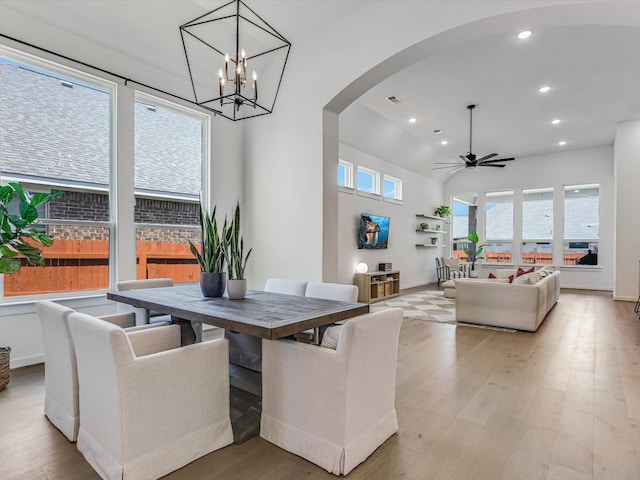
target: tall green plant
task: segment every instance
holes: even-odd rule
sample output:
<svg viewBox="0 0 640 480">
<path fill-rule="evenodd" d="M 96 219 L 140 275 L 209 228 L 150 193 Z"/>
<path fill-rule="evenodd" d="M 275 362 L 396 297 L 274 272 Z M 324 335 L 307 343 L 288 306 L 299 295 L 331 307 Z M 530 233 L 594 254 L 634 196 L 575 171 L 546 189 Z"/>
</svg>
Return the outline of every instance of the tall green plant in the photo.
<svg viewBox="0 0 640 480">
<path fill-rule="evenodd" d="M 483 251 L 484 245 L 478 245 L 479 241 L 479 237 L 476 231 L 471 231 L 468 235 L 468 240 L 472 243 L 472 248 L 464 248 L 464 250 L 467 255 L 467 259 L 472 265 L 472 270 L 476 269 L 475 268 L 475 262 L 480 259 L 485 258 L 481 255 Z"/>
<path fill-rule="evenodd" d="M 226 258 L 225 240 L 220 235 L 218 228 L 216 217 L 216 206 L 210 215 L 203 206 L 200 207 L 199 220 L 202 234 L 201 251 L 199 251 L 193 242 L 189 239 L 190 250 L 197 260 L 200 266 L 202 272 L 215 273 L 219 273 L 223 271 Z M 222 232 L 226 232 L 227 228 L 227 220 L 225 216 Z"/>
<path fill-rule="evenodd" d="M 49 236 L 33 227 L 37 220 L 39 215 L 36 207 L 62 195 L 62 191 L 54 191 L 50 193 L 38 193 L 32 194 L 24 189 L 20 183 L 11 182 L 5 186 L 0 186 L 0 234 L 1 238 L 0 251 L 0 273 L 9 274 L 18 272 L 21 268 L 21 262 L 17 257 L 20 253 L 27 259 L 28 264 L 44 266 L 45 262 L 41 251 L 33 242 L 38 243 L 45 247 L 52 246 L 53 240 Z M 19 210 L 17 215 L 8 213 L 8 205 L 15 200 L 19 202 Z M 28 243 L 29 238 L 32 242 Z"/>
<path fill-rule="evenodd" d="M 229 265 L 229 279 L 244 279 L 245 270 L 248 259 L 252 251 L 252 248 L 249 249 L 245 257 L 244 252 L 243 238 L 240 234 L 241 219 L 239 201 L 236 206 L 233 218 L 224 235 L 226 244 L 228 265 Z"/>
</svg>

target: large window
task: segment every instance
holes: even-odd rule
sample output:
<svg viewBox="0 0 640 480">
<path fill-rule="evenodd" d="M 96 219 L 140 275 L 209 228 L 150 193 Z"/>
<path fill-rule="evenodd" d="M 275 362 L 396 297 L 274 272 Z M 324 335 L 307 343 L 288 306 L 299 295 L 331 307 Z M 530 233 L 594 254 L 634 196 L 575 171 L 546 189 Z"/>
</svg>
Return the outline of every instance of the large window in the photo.
<svg viewBox="0 0 640 480">
<path fill-rule="evenodd" d="M 522 191 L 523 198 L 522 225 L 522 262 L 526 264 L 553 264 L 553 187 L 546 188 L 528 189 Z"/>
<path fill-rule="evenodd" d="M 513 263 L 513 191 L 503 191 L 501 192 L 490 192 L 486 194 L 485 209 L 485 229 L 484 254 L 485 262 L 494 263 Z"/>
<path fill-rule="evenodd" d="M 109 184 L 110 180 L 112 125 L 111 106 L 114 86 L 93 77 L 23 55 L 8 52 L 0 58 L 0 163 L 2 182 L 18 181 L 31 191 L 63 190 L 66 195 L 50 202 L 42 212 L 41 225 L 54 240 L 53 246 L 44 249 L 46 268 L 27 265 L 25 260 L 20 273 L 4 276 L 3 297 L 88 290 L 105 289 L 109 286 L 110 218 Z"/>
<path fill-rule="evenodd" d="M 200 230 L 198 218 L 200 194 L 202 190 L 203 136 L 206 126 L 206 117 L 187 109 L 177 107 L 151 97 L 139 95 L 135 107 L 135 179 L 136 201 L 135 206 L 137 270 L 136 275 L 138 279 L 172 277 L 176 283 L 197 281 L 199 277 L 199 268 L 189 249 L 188 239 L 198 244 L 200 240 Z"/>
<path fill-rule="evenodd" d="M 599 184 L 589 184 L 587 185 L 573 185 L 564 187 L 564 265 L 598 265 L 599 216 Z"/>
<path fill-rule="evenodd" d="M 472 194 L 457 195 L 453 197 L 452 235 L 453 241 L 452 255 L 457 258 L 466 259 L 467 255 L 463 249 L 472 247 L 468 239 L 469 232 L 473 231 L 477 231 L 477 194 L 471 193 Z"/>
</svg>

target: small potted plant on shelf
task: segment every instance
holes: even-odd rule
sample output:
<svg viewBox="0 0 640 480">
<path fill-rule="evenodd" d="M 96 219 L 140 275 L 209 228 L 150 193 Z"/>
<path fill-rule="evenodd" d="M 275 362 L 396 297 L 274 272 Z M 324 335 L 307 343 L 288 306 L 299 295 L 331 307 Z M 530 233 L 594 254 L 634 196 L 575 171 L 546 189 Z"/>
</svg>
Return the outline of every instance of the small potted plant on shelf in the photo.
<svg viewBox="0 0 640 480">
<path fill-rule="evenodd" d="M 433 245 L 437 245 L 438 237 L 430 237 L 431 243 Z"/>
<path fill-rule="evenodd" d="M 38 244 L 47 247 L 52 245 L 53 239 L 43 232 L 34 228 L 39 216 L 38 212 L 36 207 L 64 194 L 60 191 L 53 191 L 49 193 L 38 193 L 32 194 L 25 190 L 21 184 L 10 181 L 8 185 L 0 186 L 0 274 L 11 274 L 18 273 L 21 269 L 22 263 L 18 256 L 22 254 L 30 265 L 45 266 L 45 260 Z M 0 347 L 0 392 L 8 385 L 10 378 L 10 347 Z M 19 204 L 15 214 L 9 212 L 9 204 L 16 200 Z"/>
<path fill-rule="evenodd" d="M 441 205 L 435 209 L 434 214 L 439 217 L 446 217 L 451 216 L 452 212 L 450 207 L 446 205 Z"/>
<path fill-rule="evenodd" d="M 228 264 L 228 271 L 229 277 L 227 281 L 227 292 L 230 299 L 241 299 L 245 297 L 247 288 L 247 282 L 244 275 L 247 262 L 252 251 L 251 247 L 244 256 L 243 238 L 240 234 L 240 207 L 238 202 L 236 206 L 233 219 L 225 231 L 224 238 L 226 252 Z"/>
<path fill-rule="evenodd" d="M 206 297 L 220 297 L 224 294 L 226 287 L 226 272 L 224 272 L 224 267 L 226 260 L 226 252 L 224 239 L 220 235 L 218 228 L 216 217 L 216 206 L 210 215 L 201 204 L 199 216 L 202 237 L 201 242 L 201 251 L 199 251 L 192 241 L 188 240 L 190 246 L 190 250 L 197 260 L 201 268 L 200 283 L 202 294 Z M 226 218 L 221 232 L 226 232 L 227 228 L 227 220 Z"/>
<path fill-rule="evenodd" d="M 427 230 L 429 229 L 429 225 L 426 223 L 420 223 L 419 226 L 420 229 L 423 230 Z"/>
</svg>

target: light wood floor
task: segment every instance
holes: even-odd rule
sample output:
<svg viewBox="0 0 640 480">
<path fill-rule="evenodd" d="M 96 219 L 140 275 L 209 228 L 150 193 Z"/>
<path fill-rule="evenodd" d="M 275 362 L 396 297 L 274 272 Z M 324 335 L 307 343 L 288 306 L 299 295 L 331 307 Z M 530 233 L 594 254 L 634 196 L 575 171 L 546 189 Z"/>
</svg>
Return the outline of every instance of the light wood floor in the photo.
<svg viewBox="0 0 640 480">
<path fill-rule="evenodd" d="M 351 479 L 374 480 L 395 479 L 416 480 L 435 479 L 494 480 L 545 479 L 549 480 L 640 479 L 640 326 L 631 303 L 612 301 L 610 293 L 563 291 L 559 302 L 536 333 L 512 333 L 405 319 L 401 333 L 397 382 L 397 410 L 401 429 L 347 477 Z M 0 395 L 0 479 L 63 480 L 98 478 L 74 447 L 43 416 L 43 366 L 36 366 L 13 371 L 10 385 Z M 242 445 L 232 445 L 211 454 L 164 478 L 169 479 L 263 479 L 284 480 L 336 478 L 310 463 L 288 453 L 257 437 Z"/>
</svg>

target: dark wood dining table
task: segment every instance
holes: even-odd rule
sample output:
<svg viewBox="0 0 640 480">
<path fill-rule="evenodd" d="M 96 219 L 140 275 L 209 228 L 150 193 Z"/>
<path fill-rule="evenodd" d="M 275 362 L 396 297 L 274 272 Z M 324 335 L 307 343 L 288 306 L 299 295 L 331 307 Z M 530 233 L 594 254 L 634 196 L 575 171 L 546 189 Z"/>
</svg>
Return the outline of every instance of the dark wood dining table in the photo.
<svg viewBox="0 0 640 480">
<path fill-rule="evenodd" d="M 369 305 L 253 290 L 249 290 L 245 298 L 240 300 L 232 300 L 225 296 L 221 297 L 207 298 L 203 296 L 198 283 L 188 283 L 169 287 L 107 292 L 107 299 L 170 315 L 175 318 L 208 324 L 253 336 L 269 339 L 284 338 L 305 330 L 323 326 L 369 312 Z"/>
<path fill-rule="evenodd" d="M 253 290 L 249 290 L 243 300 L 232 300 L 227 297 L 206 298 L 201 293 L 199 284 L 180 284 L 175 286 L 124 291 L 107 291 L 107 299 L 170 315 L 173 322 L 181 326 L 183 344 L 193 343 L 197 338 L 191 322 L 197 322 L 225 328 L 227 338 L 247 335 L 256 338 L 246 343 L 260 345 L 259 338 L 271 340 L 288 337 L 309 329 L 314 329 L 317 334 L 319 328 L 369 312 L 369 305 Z M 235 443 L 241 443 L 259 434 L 261 403 L 261 372 L 230 361 L 231 407 L 232 423 Z"/>
</svg>

